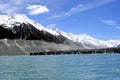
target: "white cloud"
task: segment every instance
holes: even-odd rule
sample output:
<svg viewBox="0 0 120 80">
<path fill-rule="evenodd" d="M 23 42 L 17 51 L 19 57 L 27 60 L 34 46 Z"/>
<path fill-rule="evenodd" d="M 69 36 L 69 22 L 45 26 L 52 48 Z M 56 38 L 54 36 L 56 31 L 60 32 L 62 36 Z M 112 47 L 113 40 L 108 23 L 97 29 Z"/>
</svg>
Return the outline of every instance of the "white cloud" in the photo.
<svg viewBox="0 0 120 80">
<path fill-rule="evenodd" d="M 35 15 L 43 13 L 49 12 L 49 8 L 48 10 L 47 6 L 37 5 L 28 5 L 26 9 L 28 10 L 30 15 Z"/>
<path fill-rule="evenodd" d="M 0 0 L 0 12 L 1 14 L 5 14 L 10 15 L 16 13 L 26 13 L 25 9 L 28 4 L 34 4 L 32 3 L 42 2 L 42 0 Z"/>
<path fill-rule="evenodd" d="M 50 17 L 47 18 L 49 19 L 58 18 L 63 17 L 63 15 L 54 15 Z"/>
<path fill-rule="evenodd" d="M 112 26 L 116 25 L 116 22 L 113 20 L 106 19 L 102 21 L 104 22 L 104 23 L 108 25 Z"/>
<path fill-rule="evenodd" d="M 92 9 L 103 5 L 109 3 L 113 1 L 114 0 L 97 0 L 99 1 L 89 3 L 87 4 L 80 4 L 75 7 L 71 8 L 69 11 L 64 13 L 64 14 L 59 15 L 55 15 L 49 18 L 57 18 L 65 16 L 69 16 L 74 14 L 79 13 Z"/>
<path fill-rule="evenodd" d="M 114 28 L 120 29 L 120 27 L 117 23 L 116 21 L 108 19 L 104 19 L 106 20 L 102 20 L 103 23 L 109 26 L 116 27 Z"/>
<path fill-rule="evenodd" d="M 79 4 L 78 6 L 74 7 L 71 9 L 69 10 L 71 11 L 66 12 L 65 15 L 71 15 L 77 13 L 83 12 L 97 7 L 101 6 L 108 3 L 112 2 L 114 0 L 101 0 L 96 2 L 85 4 Z"/>
</svg>

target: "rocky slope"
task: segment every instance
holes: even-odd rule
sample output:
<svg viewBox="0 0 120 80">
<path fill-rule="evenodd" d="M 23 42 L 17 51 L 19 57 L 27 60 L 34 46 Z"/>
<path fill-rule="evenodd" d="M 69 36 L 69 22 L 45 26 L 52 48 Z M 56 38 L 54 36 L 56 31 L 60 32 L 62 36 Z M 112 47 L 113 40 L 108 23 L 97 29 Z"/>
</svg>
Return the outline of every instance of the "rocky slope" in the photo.
<svg viewBox="0 0 120 80">
<path fill-rule="evenodd" d="M 15 40 L 1 39 L 0 42 L 0 55 L 29 55 L 31 53 L 47 52 L 54 51 L 63 51 L 74 50 L 78 50 L 79 48 L 79 47 L 72 43 L 65 45 L 67 44 L 59 44 L 52 42 L 48 42 L 41 40 Z"/>
</svg>

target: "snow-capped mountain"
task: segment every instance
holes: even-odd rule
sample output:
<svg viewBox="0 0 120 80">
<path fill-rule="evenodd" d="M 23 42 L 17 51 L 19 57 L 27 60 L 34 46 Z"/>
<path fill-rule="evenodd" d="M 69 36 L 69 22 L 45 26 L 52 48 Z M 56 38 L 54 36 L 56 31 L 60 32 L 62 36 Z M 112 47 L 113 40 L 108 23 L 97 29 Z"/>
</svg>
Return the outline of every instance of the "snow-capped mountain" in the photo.
<svg viewBox="0 0 120 80">
<path fill-rule="evenodd" d="M 110 40 L 106 42 L 112 45 L 112 47 L 116 47 L 120 45 L 120 40 Z"/>
<path fill-rule="evenodd" d="M 11 16 L 5 15 L 0 15 L 0 39 L 6 38 L 11 39 L 18 39 L 33 40 L 44 40 L 50 42 L 60 43 L 64 43 L 64 42 L 68 41 L 68 39 L 61 35 L 60 35 L 54 31 L 52 31 L 48 29 L 45 28 L 45 27 L 38 23 L 34 21 L 29 19 L 26 15 L 22 14 L 23 15 L 15 14 Z"/>
<path fill-rule="evenodd" d="M 62 35 L 61 35 L 54 31 L 50 30 L 46 28 L 40 24 L 35 22 L 36 21 L 31 20 L 25 15 L 16 14 L 11 16 L 5 15 L 0 15 L 0 55 L 29 55 L 31 53 L 49 52 L 52 51 L 63 51 L 76 50 L 83 49 L 83 47 L 81 46 L 76 45 L 76 44 L 67 38 Z"/>
<path fill-rule="evenodd" d="M 76 35 L 75 35 L 71 33 L 67 33 L 58 29 L 54 27 L 49 28 L 53 31 L 57 32 L 57 33 L 62 35 L 66 37 L 79 45 L 79 44 L 88 49 L 99 48 L 104 48 L 117 47 L 119 44 L 120 46 L 120 40 L 113 40 L 105 41 L 96 39 L 86 34 Z"/>
<path fill-rule="evenodd" d="M 70 43 L 74 44 L 75 43 L 76 45 L 81 47 L 81 46 L 88 49 L 99 48 L 105 48 L 116 47 L 120 45 L 120 40 L 113 40 L 105 41 L 96 39 L 86 34 L 76 35 L 75 35 L 71 33 L 67 33 L 58 29 L 54 27 L 53 27 L 49 29 L 46 28 L 40 24 L 30 19 L 24 14 L 20 15 L 21 14 L 15 14 L 10 16 L 6 15 L 0 15 L 0 39 L 5 39 L 3 38 L 12 39 L 16 39 L 33 40 L 43 40 L 48 42 L 63 43 L 67 44 Z"/>
<path fill-rule="evenodd" d="M 23 23 L 26 24 L 30 24 L 39 30 L 43 30 L 49 32 L 54 35 L 59 35 L 53 31 L 46 29 L 45 27 L 38 23 L 33 20 L 29 19 L 25 14 L 15 14 L 10 16 L 6 15 L 0 15 L 0 25 L 3 25 L 5 29 L 6 28 L 13 28 L 15 26 L 19 26 Z"/>
</svg>

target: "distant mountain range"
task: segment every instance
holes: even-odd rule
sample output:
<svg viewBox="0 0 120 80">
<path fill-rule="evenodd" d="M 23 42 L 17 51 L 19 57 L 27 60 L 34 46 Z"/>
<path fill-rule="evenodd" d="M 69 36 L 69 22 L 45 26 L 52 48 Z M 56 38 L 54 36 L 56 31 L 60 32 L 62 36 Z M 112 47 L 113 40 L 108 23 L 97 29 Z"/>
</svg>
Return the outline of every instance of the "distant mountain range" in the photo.
<svg viewBox="0 0 120 80">
<path fill-rule="evenodd" d="M 116 47 L 120 46 L 120 40 L 107 40 L 109 41 L 99 40 L 94 38 L 86 34 L 76 35 L 75 35 L 71 33 L 67 33 L 58 29 L 54 27 L 51 27 L 50 30 L 54 31 L 59 34 L 62 35 L 75 43 L 79 45 L 79 44 L 83 46 L 85 48 L 90 49 L 94 49 L 99 48 L 97 49 L 102 48 L 107 48 Z"/>
<path fill-rule="evenodd" d="M 105 48 L 116 47 L 120 47 L 120 40 L 112 40 L 106 41 L 98 40 L 88 35 L 84 34 L 78 35 L 73 35 L 75 34 L 65 32 L 58 29 L 54 27 L 50 28 L 51 29 L 46 28 L 40 24 L 30 19 L 25 15 L 24 14 L 20 15 L 18 14 L 16 14 L 11 16 L 5 15 L 0 15 L 0 37 L 2 44 L 1 42 L 0 46 L 2 46 L 4 45 L 5 48 L 8 48 L 12 46 L 5 45 L 6 38 L 9 43 L 6 44 L 10 44 L 11 44 L 9 40 L 13 40 L 14 41 L 10 41 L 15 44 L 14 47 L 18 47 L 18 50 L 21 47 L 23 51 L 24 52 L 28 53 L 30 51 L 26 51 L 26 48 L 22 48 L 21 44 L 16 44 L 16 39 L 19 43 L 20 40 L 23 41 L 22 44 L 28 40 L 28 41 L 32 44 L 28 46 L 32 46 L 31 49 L 33 48 L 33 44 L 35 47 L 37 44 L 34 44 L 36 40 L 37 41 L 40 45 L 38 47 L 42 46 L 41 44 L 42 44 L 41 42 L 39 43 L 38 40 L 45 42 L 46 42 L 46 47 L 43 48 L 47 51 L 53 51 L 51 50 L 57 49 L 58 46 L 60 51 L 61 50 L 64 48 L 64 50 L 68 50 L 75 49 L 73 50 L 84 49 L 90 49 Z M 47 44 L 48 46 L 50 42 L 50 45 L 52 46 L 47 47 Z M 0 47 L 0 49 L 5 49 L 2 47 Z M 61 48 L 59 45 L 56 44 L 61 44 Z M 41 50 L 36 50 L 36 52 L 40 51 Z M 52 42 L 54 45 L 51 44 Z M 31 52 L 33 51 L 31 50 L 30 50 Z M 11 49 L 13 48 L 9 48 Z M 40 49 L 39 47 L 38 49 Z M 2 53 L 1 51 L 0 53 Z M 33 43 L 32 42 L 33 40 Z M 44 45 L 45 47 L 45 44 Z"/>
</svg>

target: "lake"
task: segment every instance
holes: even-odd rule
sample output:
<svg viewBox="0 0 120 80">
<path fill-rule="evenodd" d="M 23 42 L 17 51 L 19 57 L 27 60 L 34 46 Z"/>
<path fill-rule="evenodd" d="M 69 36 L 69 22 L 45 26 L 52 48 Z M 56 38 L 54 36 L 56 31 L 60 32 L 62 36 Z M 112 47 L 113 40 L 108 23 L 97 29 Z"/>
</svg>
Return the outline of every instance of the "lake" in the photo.
<svg viewBox="0 0 120 80">
<path fill-rule="evenodd" d="M 0 56 L 0 80 L 120 80 L 120 54 L 73 54 L 71 55 L 51 55 L 33 56 Z"/>
</svg>

